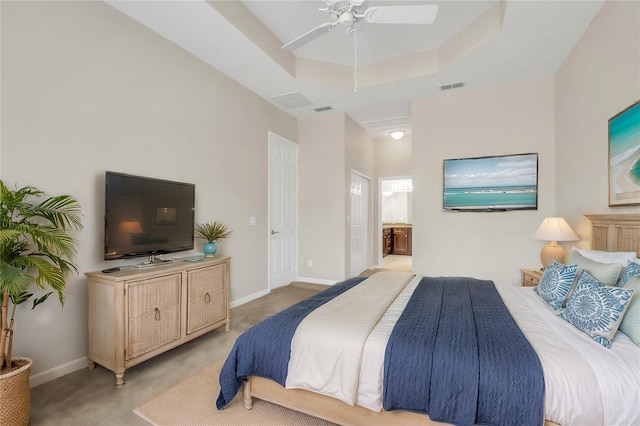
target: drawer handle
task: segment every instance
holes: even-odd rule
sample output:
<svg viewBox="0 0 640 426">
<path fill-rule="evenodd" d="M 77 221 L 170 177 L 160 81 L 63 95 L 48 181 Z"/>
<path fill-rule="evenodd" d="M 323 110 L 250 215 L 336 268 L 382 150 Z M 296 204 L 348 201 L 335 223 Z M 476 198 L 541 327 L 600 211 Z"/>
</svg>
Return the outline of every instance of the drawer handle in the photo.
<svg viewBox="0 0 640 426">
<path fill-rule="evenodd" d="M 161 317 L 160 311 L 158 307 L 156 307 L 155 309 L 154 307 L 154 311 L 155 319 L 156 321 L 160 321 Z"/>
<path fill-rule="evenodd" d="M 206 293 L 204 298 L 205 302 L 206 303 L 210 303 L 211 299 L 211 297 L 209 293 Z"/>
</svg>

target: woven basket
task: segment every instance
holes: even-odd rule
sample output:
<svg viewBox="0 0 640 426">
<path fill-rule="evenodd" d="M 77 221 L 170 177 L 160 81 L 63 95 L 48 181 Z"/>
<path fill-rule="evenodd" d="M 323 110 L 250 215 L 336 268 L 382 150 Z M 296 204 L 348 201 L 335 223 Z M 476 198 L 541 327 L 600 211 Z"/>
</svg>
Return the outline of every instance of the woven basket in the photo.
<svg viewBox="0 0 640 426">
<path fill-rule="evenodd" d="M 13 358 L 13 361 L 27 361 L 27 364 L 18 369 L 6 374 L 0 374 L 0 425 L 5 426 L 29 425 L 30 407 L 30 395 L 29 380 L 32 364 L 32 360 L 28 358 Z"/>
</svg>

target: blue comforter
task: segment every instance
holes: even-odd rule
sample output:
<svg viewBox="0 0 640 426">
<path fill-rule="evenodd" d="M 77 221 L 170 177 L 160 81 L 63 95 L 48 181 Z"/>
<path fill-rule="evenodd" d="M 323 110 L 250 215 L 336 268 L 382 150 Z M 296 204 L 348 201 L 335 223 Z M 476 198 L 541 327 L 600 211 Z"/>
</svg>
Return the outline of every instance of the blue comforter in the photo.
<svg viewBox="0 0 640 426">
<path fill-rule="evenodd" d="M 492 282 L 463 278 L 423 278 L 395 326 L 387 345 L 384 364 L 383 407 L 387 410 L 404 410 L 427 413 L 432 420 L 464 425 L 481 424 L 504 425 L 540 425 L 544 423 L 544 383 L 541 365 L 536 353 L 511 316 Z"/>
<path fill-rule="evenodd" d="M 454 424 L 539 425 L 543 423 L 544 384 L 541 365 L 535 352 L 509 313 L 492 282 L 465 278 L 441 278 L 422 279 L 394 328 L 388 342 L 384 364 L 383 404 L 386 410 L 405 410 L 429 414 L 432 420 L 449 422 Z M 216 403 L 219 410 L 233 399 L 247 376 L 254 375 L 271 379 L 285 387 L 291 340 L 299 323 L 313 310 L 361 282 L 365 278 L 353 278 L 338 284 L 268 319 L 248 330 L 238 338 L 220 373 L 221 390 Z"/>
<path fill-rule="evenodd" d="M 285 387 L 290 353 L 291 341 L 299 323 L 313 310 L 353 287 L 366 279 L 366 277 L 355 277 L 337 284 L 326 290 L 298 303 L 283 311 L 265 320 L 243 333 L 236 341 L 222 368 L 219 379 L 221 390 L 216 402 L 217 408 L 221 409 L 233 399 L 248 376 L 254 375 L 271 379 Z"/>
</svg>

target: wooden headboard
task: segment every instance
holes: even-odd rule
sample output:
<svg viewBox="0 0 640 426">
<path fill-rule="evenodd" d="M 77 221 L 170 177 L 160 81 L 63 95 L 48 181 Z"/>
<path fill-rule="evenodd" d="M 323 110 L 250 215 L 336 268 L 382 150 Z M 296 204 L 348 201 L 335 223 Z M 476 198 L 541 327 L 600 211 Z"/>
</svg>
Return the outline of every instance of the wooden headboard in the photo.
<svg viewBox="0 0 640 426">
<path fill-rule="evenodd" d="M 611 251 L 623 251 L 640 253 L 640 214 L 587 214 L 586 217 L 591 221 L 592 227 L 592 249 L 596 250 Z"/>
</svg>

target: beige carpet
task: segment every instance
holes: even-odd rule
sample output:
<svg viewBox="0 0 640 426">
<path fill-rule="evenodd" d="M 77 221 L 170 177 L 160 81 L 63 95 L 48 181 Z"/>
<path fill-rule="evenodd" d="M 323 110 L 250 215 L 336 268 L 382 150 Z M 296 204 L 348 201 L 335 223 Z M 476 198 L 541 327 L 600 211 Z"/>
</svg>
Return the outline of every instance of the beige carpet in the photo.
<svg viewBox="0 0 640 426">
<path fill-rule="evenodd" d="M 231 403 L 222 410 L 218 411 L 214 405 L 219 392 L 218 375 L 224 360 L 220 360 L 181 382 L 135 409 L 134 413 L 153 425 L 222 425 L 226 426 L 239 425 L 272 425 L 276 426 L 297 425 L 334 425 L 332 423 L 263 401 L 254 399 L 252 410 L 245 409 L 242 400 L 241 390 Z"/>
</svg>

